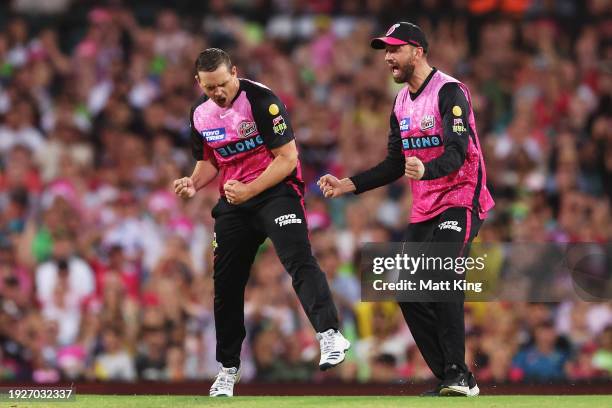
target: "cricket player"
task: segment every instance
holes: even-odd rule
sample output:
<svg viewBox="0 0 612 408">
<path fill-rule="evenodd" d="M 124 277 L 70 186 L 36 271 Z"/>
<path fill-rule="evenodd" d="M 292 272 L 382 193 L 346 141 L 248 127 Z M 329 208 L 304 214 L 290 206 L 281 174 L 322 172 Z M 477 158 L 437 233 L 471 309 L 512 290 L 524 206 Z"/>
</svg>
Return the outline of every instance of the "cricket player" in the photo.
<svg viewBox="0 0 612 408">
<path fill-rule="evenodd" d="M 197 161 L 192 175 L 174 181 L 175 192 L 181 197 L 190 198 L 209 183 L 220 173 L 220 198 L 213 210 L 215 240 L 214 259 L 214 311 L 217 343 L 216 357 L 222 366 L 210 390 L 210 396 L 233 396 L 234 385 L 239 381 L 241 346 L 246 334 L 244 324 L 244 292 L 256 251 L 266 238 L 270 238 L 282 263 L 291 276 L 293 286 L 306 313 L 317 334 L 321 349 L 320 370 L 326 370 L 343 362 L 350 344 L 338 330 L 339 324 L 337 313 L 326 278 L 312 254 L 307 228 L 303 198 L 304 188 L 294 135 L 286 108 L 277 96 L 266 86 L 237 76 L 237 70 L 227 53 L 220 49 L 208 48 L 199 55 L 195 64 L 196 80 L 204 93 L 191 110 L 192 148 L 193 156 Z"/>
<path fill-rule="evenodd" d="M 326 197 L 337 197 L 346 193 L 358 194 L 391 183 L 405 174 L 409 180 L 413 200 L 409 225 L 404 239 L 408 242 L 456 243 L 458 256 L 477 234 L 482 223 L 494 203 L 486 185 L 485 165 L 479 144 L 469 90 L 463 83 L 429 65 L 427 59 L 428 43 L 422 30 L 416 25 L 406 22 L 398 22 L 390 27 L 385 36 L 373 39 L 370 45 L 375 49 L 384 49 L 386 62 L 396 83 L 407 84 L 397 94 L 391 114 L 387 157 L 376 166 L 359 174 L 340 180 L 331 175 L 322 176 L 318 184 Z M 476 396 L 480 393 L 475 380 L 465 363 L 464 301 L 449 302 L 400 302 L 400 307 L 417 345 L 429 367 L 440 381 L 439 386 L 425 395 L 445 396 L 452 395 Z"/>
</svg>

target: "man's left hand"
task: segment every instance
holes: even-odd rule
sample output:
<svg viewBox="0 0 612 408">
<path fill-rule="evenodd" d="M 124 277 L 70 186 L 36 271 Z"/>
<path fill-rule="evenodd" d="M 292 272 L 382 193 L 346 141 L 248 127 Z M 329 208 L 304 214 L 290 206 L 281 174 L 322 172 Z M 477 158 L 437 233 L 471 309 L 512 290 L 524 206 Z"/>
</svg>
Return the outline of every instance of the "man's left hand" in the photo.
<svg viewBox="0 0 612 408">
<path fill-rule="evenodd" d="M 252 189 L 248 185 L 236 180 L 228 180 L 224 185 L 225 196 L 229 203 L 235 205 L 243 203 L 248 200 L 254 196 Z"/>
<path fill-rule="evenodd" d="M 419 180 L 423 177 L 425 170 L 424 164 L 421 160 L 414 156 L 406 157 L 405 166 L 405 175 L 410 178 L 415 180 Z"/>
</svg>

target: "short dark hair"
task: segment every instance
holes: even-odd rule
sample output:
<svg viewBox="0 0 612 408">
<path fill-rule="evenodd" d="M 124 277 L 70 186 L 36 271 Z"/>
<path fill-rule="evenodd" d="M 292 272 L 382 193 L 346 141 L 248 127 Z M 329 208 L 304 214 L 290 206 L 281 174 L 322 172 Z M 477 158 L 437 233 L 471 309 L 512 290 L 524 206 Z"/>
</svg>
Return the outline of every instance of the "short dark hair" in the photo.
<svg viewBox="0 0 612 408">
<path fill-rule="evenodd" d="M 229 70 L 232 66 L 230 57 L 224 50 L 217 48 L 208 48 L 200 53 L 195 63 L 195 72 L 196 74 L 201 71 L 206 72 L 211 72 L 216 70 L 220 65 L 225 64 Z"/>
</svg>

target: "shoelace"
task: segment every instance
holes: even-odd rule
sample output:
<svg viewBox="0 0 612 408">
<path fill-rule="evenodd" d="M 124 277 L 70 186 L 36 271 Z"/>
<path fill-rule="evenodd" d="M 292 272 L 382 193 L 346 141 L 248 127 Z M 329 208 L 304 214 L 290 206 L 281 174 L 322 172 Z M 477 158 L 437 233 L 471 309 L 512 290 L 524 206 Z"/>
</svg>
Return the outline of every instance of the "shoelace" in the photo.
<svg viewBox="0 0 612 408">
<path fill-rule="evenodd" d="M 230 388 L 233 382 L 232 380 L 233 374 L 231 374 L 221 371 L 216 375 L 215 380 L 215 386 L 220 389 L 225 389 Z"/>
<path fill-rule="evenodd" d="M 322 354 L 326 354 L 331 352 L 335 350 L 336 335 L 335 334 L 331 334 L 329 335 L 323 335 L 322 338 L 322 345 L 321 350 Z"/>
</svg>

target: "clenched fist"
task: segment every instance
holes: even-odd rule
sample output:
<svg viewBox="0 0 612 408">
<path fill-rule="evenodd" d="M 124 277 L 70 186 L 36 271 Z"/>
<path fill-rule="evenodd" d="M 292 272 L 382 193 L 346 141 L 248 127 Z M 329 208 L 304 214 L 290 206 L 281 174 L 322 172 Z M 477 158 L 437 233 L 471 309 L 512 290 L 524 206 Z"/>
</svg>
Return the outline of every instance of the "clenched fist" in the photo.
<svg viewBox="0 0 612 408">
<path fill-rule="evenodd" d="M 193 181 L 190 177 L 183 177 L 183 178 L 175 180 L 173 184 L 175 192 L 179 197 L 184 198 L 191 198 L 195 195 L 196 191 Z"/>
<path fill-rule="evenodd" d="M 411 156 L 406 158 L 405 165 L 405 175 L 410 178 L 415 180 L 419 180 L 423 177 L 425 169 L 424 165 L 422 161 L 416 157 Z"/>
<path fill-rule="evenodd" d="M 330 174 L 325 174 L 327 175 L 322 176 L 317 183 L 323 193 L 324 197 L 329 198 L 335 198 L 340 196 L 344 194 L 355 190 L 353 183 L 348 179 L 339 180 L 338 178 Z M 343 183 L 344 180 L 347 183 Z"/>
<path fill-rule="evenodd" d="M 228 180 L 223 186 L 227 201 L 231 204 L 241 204 L 245 202 L 254 196 L 254 192 L 249 185 L 236 180 Z"/>
</svg>

